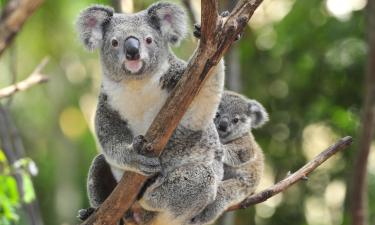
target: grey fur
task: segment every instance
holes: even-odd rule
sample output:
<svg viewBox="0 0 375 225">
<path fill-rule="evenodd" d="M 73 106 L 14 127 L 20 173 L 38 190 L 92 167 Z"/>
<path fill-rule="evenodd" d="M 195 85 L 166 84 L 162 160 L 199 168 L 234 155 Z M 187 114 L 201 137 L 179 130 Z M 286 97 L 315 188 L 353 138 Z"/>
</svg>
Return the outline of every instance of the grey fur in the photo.
<svg viewBox="0 0 375 225">
<path fill-rule="evenodd" d="M 225 91 L 223 95 L 217 112 L 217 116 L 214 120 L 217 127 L 219 127 L 219 123 L 224 121 L 228 122 L 228 129 L 224 132 L 219 129 L 218 130 L 220 137 L 221 142 L 225 143 L 229 141 L 240 137 L 248 132 L 253 128 L 258 128 L 264 125 L 269 119 L 267 112 L 261 104 L 255 100 L 248 99 L 244 96 L 230 91 Z M 237 118 L 238 122 L 234 123 Z"/>
<path fill-rule="evenodd" d="M 96 132 L 105 160 L 109 164 L 114 178 L 119 180 L 123 172 L 129 170 L 146 175 L 152 175 L 156 176 L 155 182 L 147 187 L 139 202 L 143 208 L 155 213 L 152 224 L 170 224 L 187 224 L 196 215 L 215 199 L 218 182 L 223 178 L 223 165 L 217 159 L 222 147 L 212 119 L 217 109 L 223 91 L 224 73 L 223 61 L 216 69 L 215 73 L 207 80 L 170 139 L 160 158 L 149 155 L 144 147 L 147 142 L 142 136 L 173 89 L 186 68 L 186 63 L 178 58 L 171 52 L 169 44 L 176 44 L 185 36 L 187 24 L 185 12 L 177 5 L 170 3 L 155 3 L 145 10 L 132 14 L 113 14 L 107 13 L 114 10 L 104 6 L 93 6 L 82 11 L 77 22 L 78 31 L 85 46 L 91 50 L 99 47 L 103 74 L 103 81 L 95 121 Z M 123 44 L 128 37 L 134 37 L 140 41 L 140 61 L 131 61 L 126 59 Z M 91 206 L 96 207 L 104 200 L 97 196 L 102 194 L 96 179 L 88 189 Z M 96 170 L 99 162 L 95 159 L 89 171 L 96 171 L 96 174 L 90 172 L 88 180 L 101 178 L 96 175 L 101 173 Z M 147 37 L 152 37 L 152 43 L 146 43 Z M 97 23 L 87 23 L 87 21 L 97 21 Z"/>
<path fill-rule="evenodd" d="M 174 89 L 175 86 L 181 77 L 186 67 L 186 63 L 173 57 L 170 57 L 169 61 L 170 65 L 170 67 L 166 73 L 162 76 L 160 80 L 161 86 L 162 89 L 166 89 L 169 92 Z"/>
<path fill-rule="evenodd" d="M 152 5 L 147 9 L 134 14 L 129 14 L 113 13 L 113 9 L 106 6 L 96 5 L 83 10 L 77 20 L 77 29 L 81 40 L 86 48 L 90 50 L 101 48 L 101 60 L 103 64 L 103 71 L 105 75 L 116 81 L 119 81 L 125 78 L 135 79 L 143 79 L 145 76 L 153 74 L 158 67 L 154 67 L 168 58 L 169 48 L 168 43 L 177 44 L 185 37 L 187 24 L 186 19 L 186 13 L 179 7 L 173 3 L 160 2 Z M 143 66 L 142 70 L 135 74 L 131 73 L 124 68 L 123 63 L 125 59 L 125 55 L 121 47 L 125 40 L 128 36 L 133 36 L 141 40 L 141 48 L 148 52 L 148 57 L 143 60 Z M 115 38 L 119 43 L 118 48 L 113 48 L 110 43 Z M 149 36 L 153 38 L 153 42 L 148 45 L 143 40 Z"/>
<path fill-rule="evenodd" d="M 159 159 L 155 157 L 154 158 L 148 157 L 142 154 L 142 143 L 139 143 L 141 139 L 133 139 L 133 135 L 126 122 L 120 118 L 119 114 L 111 109 L 107 102 L 107 96 L 102 93 L 99 97 L 99 101 L 96 113 L 95 122 L 96 133 L 98 140 L 102 147 L 103 152 L 110 164 L 114 164 L 118 166 L 124 166 L 129 170 L 136 171 L 144 175 L 153 175 L 161 170 Z M 133 148 L 133 144 L 140 147 L 137 149 Z M 132 143 L 132 145 L 128 144 Z"/>
<path fill-rule="evenodd" d="M 192 220 L 192 224 L 208 224 L 212 223 L 229 207 L 239 203 L 252 194 L 259 183 L 263 173 L 264 162 L 262 150 L 256 142 L 251 132 L 252 128 L 262 126 L 268 119 L 268 115 L 263 106 L 258 102 L 254 100 L 250 100 L 243 96 L 233 92 L 225 91 L 221 100 L 215 121 L 215 123 L 220 135 L 220 139 L 225 146 L 224 155 L 224 176 L 223 181 L 219 183 L 217 194 L 215 201 L 210 204 L 197 216 Z M 228 120 L 229 122 L 226 131 L 221 131 L 219 127 L 222 120 Z M 238 118 L 236 123 L 234 118 Z"/>
<path fill-rule="evenodd" d="M 115 187 L 117 183 L 112 174 L 109 164 L 105 160 L 105 156 L 101 154 L 94 158 L 92 165 L 94 165 L 90 168 L 88 178 L 89 176 L 88 185 L 87 184 L 88 191 L 87 189 L 89 195 L 90 205 L 95 208 L 99 207 L 102 202 L 106 199 Z"/>
</svg>

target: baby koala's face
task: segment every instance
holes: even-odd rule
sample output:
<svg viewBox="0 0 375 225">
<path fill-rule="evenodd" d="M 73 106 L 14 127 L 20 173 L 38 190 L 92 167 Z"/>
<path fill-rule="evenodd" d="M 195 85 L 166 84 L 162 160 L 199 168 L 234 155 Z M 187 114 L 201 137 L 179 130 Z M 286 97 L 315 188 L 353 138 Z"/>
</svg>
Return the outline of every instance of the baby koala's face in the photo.
<svg viewBox="0 0 375 225">
<path fill-rule="evenodd" d="M 215 118 L 214 121 L 216 127 L 221 141 L 224 143 L 234 140 L 244 135 L 251 130 L 251 118 L 243 112 L 245 111 L 240 109 L 242 108 L 234 105 L 230 106 L 231 105 L 224 105 L 220 104 L 220 105 Z"/>
<path fill-rule="evenodd" d="M 226 143 L 232 141 L 241 137 L 250 132 L 252 128 L 257 128 L 261 126 L 268 121 L 268 115 L 263 106 L 258 102 L 254 100 L 247 99 L 246 97 L 233 92 L 225 91 L 222 98 L 220 103 L 218 109 L 214 122 L 218 132 L 220 139 L 222 143 Z"/>
</svg>

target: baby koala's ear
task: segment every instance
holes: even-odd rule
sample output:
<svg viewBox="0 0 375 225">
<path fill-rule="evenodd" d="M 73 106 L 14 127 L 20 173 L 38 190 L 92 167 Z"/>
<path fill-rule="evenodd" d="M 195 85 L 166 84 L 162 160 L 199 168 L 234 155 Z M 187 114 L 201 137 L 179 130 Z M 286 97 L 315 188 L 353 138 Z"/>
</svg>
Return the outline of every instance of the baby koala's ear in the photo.
<svg viewBox="0 0 375 225">
<path fill-rule="evenodd" d="M 172 3 L 164 2 L 159 2 L 150 6 L 147 10 L 148 20 L 152 26 L 156 29 L 161 31 L 161 32 L 164 37 L 169 43 L 177 45 L 185 36 L 187 32 L 187 17 L 185 12 L 182 7 Z"/>
<path fill-rule="evenodd" d="M 269 121 L 269 117 L 268 114 L 263 106 L 258 101 L 254 100 L 249 100 L 248 103 L 248 116 L 250 116 L 251 120 L 251 127 L 254 128 L 258 128 L 262 126 L 267 122 Z"/>
<path fill-rule="evenodd" d="M 91 51 L 101 46 L 103 39 L 104 34 L 103 31 L 103 26 L 110 21 L 112 17 L 114 12 L 113 8 L 105 6 L 99 5 L 94 5 L 83 10 L 80 14 L 76 22 L 77 31 L 78 31 L 80 39 L 86 48 Z"/>
</svg>

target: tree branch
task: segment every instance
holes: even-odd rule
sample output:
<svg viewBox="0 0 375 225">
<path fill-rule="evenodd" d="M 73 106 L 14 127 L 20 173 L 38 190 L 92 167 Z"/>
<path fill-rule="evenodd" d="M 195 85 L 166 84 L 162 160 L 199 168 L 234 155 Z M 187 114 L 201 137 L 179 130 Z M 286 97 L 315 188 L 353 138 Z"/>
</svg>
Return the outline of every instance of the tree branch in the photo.
<svg viewBox="0 0 375 225">
<path fill-rule="evenodd" d="M 0 89 L 0 99 L 8 97 L 16 93 L 17 92 L 26 90 L 38 84 L 44 83 L 48 81 L 47 77 L 41 74 L 41 71 L 49 61 L 48 58 L 44 58 L 40 64 L 36 67 L 29 77 L 22 81 L 13 85 Z"/>
<path fill-rule="evenodd" d="M 352 141 L 352 137 L 347 136 L 339 140 L 339 141 L 322 152 L 309 162 L 297 171 L 289 176 L 270 187 L 265 190 L 251 196 L 245 200 L 241 203 L 237 205 L 231 207 L 226 211 L 232 211 L 234 210 L 248 208 L 249 206 L 263 202 L 275 195 L 285 190 L 295 183 L 302 179 L 306 179 L 307 176 L 314 170 L 329 158 L 338 152 L 346 148 L 351 145 Z"/>
<path fill-rule="evenodd" d="M 259 6 L 262 0 L 255 0 L 240 1 L 237 6 L 237 11 L 231 14 L 224 20 L 218 16 L 218 6 L 217 1 L 213 0 L 202 1 L 202 37 L 198 48 L 189 62 L 187 67 L 181 79 L 152 123 L 145 136 L 155 153 L 159 156 L 195 96 L 199 91 L 204 81 L 206 80 L 212 69 L 219 61 L 238 35 L 244 28 L 257 7 Z M 83 224 L 91 224 L 102 225 L 115 224 L 131 206 L 145 181 L 147 177 L 131 172 L 126 172 L 115 189 L 98 210 L 89 217 Z"/>
<path fill-rule="evenodd" d="M 184 5 L 188 12 L 188 14 L 192 23 L 192 24 L 196 24 L 198 21 L 197 22 L 197 17 L 195 12 L 191 3 L 191 0 L 182 0 L 182 2 Z"/>
<path fill-rule="evenodd" d="M 0 18 L 0 56 L 7 47 L 8 47 L 17 33 L 22 27 L 25 22 L 32 14 L 43 2 L 43 0 L 10 0 L 7 4 Z"/>
</svg>

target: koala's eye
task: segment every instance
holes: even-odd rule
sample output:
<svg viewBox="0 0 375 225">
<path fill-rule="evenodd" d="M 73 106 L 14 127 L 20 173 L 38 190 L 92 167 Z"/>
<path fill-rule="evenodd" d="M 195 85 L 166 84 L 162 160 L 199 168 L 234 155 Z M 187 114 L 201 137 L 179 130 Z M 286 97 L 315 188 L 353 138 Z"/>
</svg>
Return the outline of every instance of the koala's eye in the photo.
<svg viewBox="0 0 375 225">
<path fill-rule="evenodd" d="M 215 118 L 219 118 L 220 116 L 219 112 L 217 112 Z"/>
<path fill-rule="evenodd" d="M 114 37 L 111 41 L 111 45 L 114 47 L 117 47 L 119 43 L 118 42 Z"/>
<path fill-rule="evenodd" d="M 147 37 L 146 40 L 146 41 L 147 44 L 151 44 L 153 40 L 152 39 L 151 37 Z"/>
<path fill-rule="evenodd" d="M 234 118 L 232 121 L 234 122 L 232 123 L 236 123 L 235 124 L 239 122 L 239 119 L 238 118 Z"/>
</svg>

